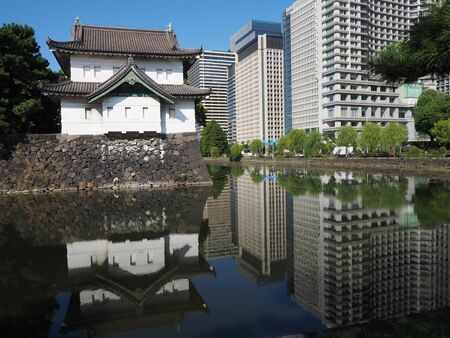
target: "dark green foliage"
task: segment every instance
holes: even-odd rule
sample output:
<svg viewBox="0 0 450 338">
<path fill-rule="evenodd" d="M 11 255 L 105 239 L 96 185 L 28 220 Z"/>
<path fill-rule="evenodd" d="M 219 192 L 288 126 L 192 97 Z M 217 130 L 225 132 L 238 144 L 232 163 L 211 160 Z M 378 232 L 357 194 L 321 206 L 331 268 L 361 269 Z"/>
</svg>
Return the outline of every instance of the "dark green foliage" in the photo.
<svg viewBox="0 0 450 338">
<path fill-rule="evenodd" d="M 323 190 L 322 183 L 319 176 L 313 175 L 312 174 L 304 175 L 299 174 L 293 171 L 278 177 L 278 182 L 280 186 L 284 188 L 294 196 L 302 196 L 307 194 L 316 195 L 320 194 Z"/>
<path fill-rule="evenodd" d="M 210 152 L 210 156 L 213 157 L 218 157 L 220 156 L 220 152 L 218 148 L 214 146 L 215 147 L 211 147 Z"/>
<path fill-rule="evenodd" d="M 414 117 L 416 130 L 420 133 L 427 134 L 432 140 L 434 137 L 432 130 L 436 123 L 442 120 L 450 119 L 450 95 L 431 90 L 426 90 L 421 94 L 415 107 L 413 115 Z"/>
<path fill-rule="evenodd" d="M 370 176 L 360 185 L 359 193 L 362 199 L 364 208 L 371 208 L 386 207 L 393 209 L 400 207 L 406 203 L 406 195 L 408 186 L 407 181 L 403 179 L 399 180 L 393 180 L 388 177 L 376 178 Z"/>
<path fill-rule="evenodd" d="M 443 181 L 432 181 L 428 184 L 419 184 L 416 188 L 414 203 L 414 209 L 422 226 L 429 227 L 435 227 L 450 223 L 450 181 L 441 182 Z"/>
<path fill-rule="evenodd" d="M 241 154 L 244 147 L 241 145 L 237 144 L 233 144 L 230 148 L 230 160 L 233 161 L 238 161 L 240 160 L 242 155 Z"/>
<path fill-rule="evenodd" d="M 444 76 L 450 73 L 450 0 L 445 0 L 440 4 L 431 6 L 428 15 L 421 16 L 412 27 L 407 38 L 403 41 L 395 44 L 390 45 L 369 59 L 369 67 L 372 72 L 380 75 L 385 80 L 392 82 L 414 82 L 427 75 L 433 75 Z"/>
<path fill-rule="evenodd" d="M 305 152 L 305 150 L 308 140 L 308 134 L 303 130 L 295 129 L 291 131 L 287 134 L 288 140 L 288 148 L 292 153 L 296 154 L 300 154 Z"/>
<path fill-rule="evenodd" d="M 202 132 L 202 136 L 200 145 L 201 147 L 201 152 L 203 156 L 211 156 L 211 148 L 216 147 L 219 151 L 219 155 L 223 154 L 227 149 L 228 144 L 227 141 L 227 137 L 224 131 L 216 121 L 212 121 L 207 123 Z"/>
<path fill-rule="evenodd" d="M 207 109 L 206 109 L 201 101 L 200 101 L 196 103 L 195 108 L 195 117 L 196 123 L 200 126 L 204 127 L 206 125 L 207 113 Z"/>
<path fill-rule="evenodd" d="M 58 132 L 58 111 L 56 105 L 47 99 L 41 100 L 41 94 L 38 87 L 39 82 L 46 81 L 57 82 L 59 75 L 49 70 L 47 60 L 41 56 L 39 47 L 35 40 L 34 31 L 31 27 L 25 25 L 11 24 L 4 24 L 0 29 L 0 134 L 17 133 L 43 133 Z"/>
<path fill-rule="evenodd" d="M 228 167 L 212 165 L 208 167 L 208 172 L 213 182 L 213 185 L 210 191 L 209 195 L 215 199 L 219 197 L 223 190 L 228 180 L 228 175 L 230 172 L 230 168 Z"/>
<path fill-rule="evenodd" d="M 338 132 L 338 136 L 336 140 L 336 144 L 339 146 L 346 147 L 352 147 L 356 146 L 357 137 L 358 135 L 356 129 L 351 126 L 343 126 L 339 128 Z"/>
</svg>

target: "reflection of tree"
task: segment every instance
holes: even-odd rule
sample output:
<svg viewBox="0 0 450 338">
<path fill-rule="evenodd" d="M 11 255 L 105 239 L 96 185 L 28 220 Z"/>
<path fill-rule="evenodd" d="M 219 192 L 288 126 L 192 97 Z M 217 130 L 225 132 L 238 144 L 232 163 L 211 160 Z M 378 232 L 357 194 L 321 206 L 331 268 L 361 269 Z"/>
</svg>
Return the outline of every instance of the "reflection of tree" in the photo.
<svg viewBox="0 0 450 338">
<path fill-rule="evenodd" d="M 231 169 L 231 176 L 235 177 L 237 178 L 241 176 L 245 173 L 245 169 L 243 167 L 239 166 L 232 166 Z"/>
<path fill-rule="evenodd" d="M 443 181 L 432 181 L 427 184 L 420 184 L 416 186 L 414 205 L 414 209 L 420 222 L 424 226 L 433 227 L 448 223 L 450 223 L 450 181 L 441 182 Z"/>
<path fill-rule="evenodd" d="M 339 200 L 343 203 L 347 204 L 352 203 L 358 199 L 359 195 L 358 186 L 352 182 L 346 181 L 341 181 L 337 186 L 337 191 L 336 195 Z"/>
<path fill-rule="evenodd" d="M 36 261 L 31 244 L 22 238 L 13 226 L 8 225 L 0 228 L 0 299 L 2 299 L 2 306 L 0 312 L 0 330 L 5 337 L 46 337 L 51 324 L 51 317 L 57 305 L 51 295 L 43 295 L 40 291 L 48 289 L 52 282 L 51 261 L 40 262 L 49 265 L 47 269 Z"/>
<path fill-rule="evenodd" d="M 230 168 L 228 167 L 213 165 L 209 166 L 208 167 L 208 171 L 213 183 L 212 190 L 211 188 L 210 195 L 215 199 L 217 199 L 220 195 L 223 190 L 228 179 L 228 175 L 230 171 Z"/>
<path fill-rule="evenodd" d="M 290 172 L 287 174 L 279 176 L 278 181 L 279 185 L 286 189 L 290 193 L 295 196 L 302 196 L 308 193 L 314 195 L 320 194 L 323 190 L 322 183 L 320 177 L 312 174 L 304 175 L 300 175 L 294 172 Z"/>
<path fill-rule="evenodd" d="M 360 187 L 360 195 L 361 195 L 364 207 L 368 208 L 385 207 L 392 209 L 398 208 L 406 203 L 407 183 L 407 179 L 393 180 L 388 177 L 376 178 L 369 176 Z"/>
<path fill-rule="evenodd" d="M 262 183 L 264 179 L 265 178 L 261 175 L 260 175 L 258 171 L 254 170 L 250 173 L 250 174 L 252 182 L 256 184 Z"/>
</svg>

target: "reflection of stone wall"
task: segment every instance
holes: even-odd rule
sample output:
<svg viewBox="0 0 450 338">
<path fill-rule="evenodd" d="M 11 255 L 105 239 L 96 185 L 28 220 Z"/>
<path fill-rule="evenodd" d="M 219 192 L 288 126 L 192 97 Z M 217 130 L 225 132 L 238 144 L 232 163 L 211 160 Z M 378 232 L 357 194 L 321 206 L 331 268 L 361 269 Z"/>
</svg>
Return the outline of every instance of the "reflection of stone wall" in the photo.
<svg viewBox="0 0 450 338">
<path fill-rule="evenodd" d="M 107 239 L 121 234 L 158 233 L 167 230 L 173 233 L 199 233 L 201 225 L 203 209 L 209 192 L 209 188 L 198 188 L 148 191 L 124 192 L 99 191 L 86 193 L 69 193 L 37 195 L 8 195 L 0 196 L 0 229 L 9 224 L 13 224 L 20 233 L 23 238 L 27 238 L 37 245 L 63 244 L 77 240 Z"/>
<path fill-rule="evenodd" d="M 19 142 L 10 140 L 6 142 L 10 155 L 8 160 L 0 160 L 0 191 L 14 191 L 54 189 L 74 189 L 118 187 L 151 187 L 155 185 L 175 185 L 179 183 L 193 184 L 211 182 L 199 150 L 199 146 L 196 134 L 187 133 L 167 135 L 163 138 L 151 136 L 133 139 L 117 138 L 111 138 L 104 136 L 85 136 L 73 138 L 69 138 L 59 135 L 28 135 Z"/>
</svg>

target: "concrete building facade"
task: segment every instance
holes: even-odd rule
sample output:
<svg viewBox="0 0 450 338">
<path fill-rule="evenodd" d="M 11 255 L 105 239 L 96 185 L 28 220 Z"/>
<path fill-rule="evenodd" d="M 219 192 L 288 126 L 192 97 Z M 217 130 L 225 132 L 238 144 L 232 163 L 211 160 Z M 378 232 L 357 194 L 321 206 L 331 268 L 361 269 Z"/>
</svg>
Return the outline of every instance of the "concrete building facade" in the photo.
<svg viewBox="0 0 450 338">
<path fill-rule="evenodd" d="M 280 24 L 270 23 L 253 20 L 245 25 L 241 30 L 231 37 L 231 49 L 237 52 L 237 60 L 235 74 L 236 125 L 236 139 L 238 143 L 251 141 L 257 139 L 267 142 L 277 139 L 284 135 L 284 108 L 283 45 Z"/>
<path fill-rule="evenodd" d="M 324 132 L 336 132 L 341 126 L 350 125 L 360 130 L 365 123 L 372 122 L 384 125 L 390 122 L 398 122 L 407 126 L 409 139 L 414 140 L 416 136 L 412 111 L 420 91 L 406 87 L 397 87 L 380 81 L 368 73 L 367 60 L 369 56 L 391 43 L 401 40 L 407 33 L 414 21 L 425 7 L 425 3 L 406 0 L 393 2 L 371 0 L 367 2 L 352 0 L 346 2 L 329 0 L 298 0 L 284 12 L 284 47 L 290 57 L 285 63 L 286 82 L 286 116 L 292 120 L 292 129 L 317 130 Z"/>
<path fill-rule="evenodd" d="M 211 94 L 206 98 L 202 102 L 207 111 L 207 122 L 214 120 L 220 125 L 225 132 L 228 132 L 228 99 L 227 95 L 228 79 L 228 67 L 235 63 L 236 56 L 234 52 L 220 51 L 203 51 L 194 64 L 188 71 L 188 76 L 189 84 L 196 87 L 211 90 Z"/>
</svg>

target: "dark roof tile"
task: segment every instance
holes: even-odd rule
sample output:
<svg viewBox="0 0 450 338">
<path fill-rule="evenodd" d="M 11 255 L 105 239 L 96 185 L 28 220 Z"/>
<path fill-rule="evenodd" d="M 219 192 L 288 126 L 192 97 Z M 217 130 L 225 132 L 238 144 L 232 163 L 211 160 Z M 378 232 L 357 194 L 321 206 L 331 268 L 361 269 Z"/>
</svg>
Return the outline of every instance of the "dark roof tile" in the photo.
<svg viewBox="0 0 450 338">
<path fill-rule="evenodd" d="M 174 33 L 169 31 L 157 30 L 132 29 L 108 27 L 83 25 L 78 23 L 74 25 L 73 34 L 73 41 L 60 42 L 49 39 L 46 41 L 50 48 L 63 52 L 102 54 L 118 54 L 122 55 L 152 57 L 150 56 L 191 58 L 202 53 L 202 49 L 185 49 L 180 47 Z"/>
</svg>

